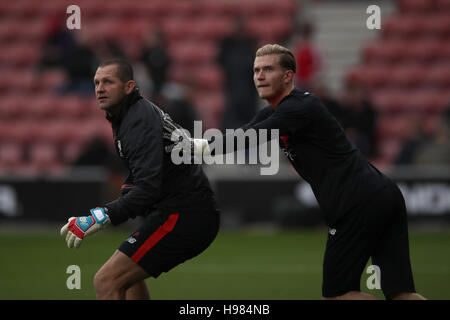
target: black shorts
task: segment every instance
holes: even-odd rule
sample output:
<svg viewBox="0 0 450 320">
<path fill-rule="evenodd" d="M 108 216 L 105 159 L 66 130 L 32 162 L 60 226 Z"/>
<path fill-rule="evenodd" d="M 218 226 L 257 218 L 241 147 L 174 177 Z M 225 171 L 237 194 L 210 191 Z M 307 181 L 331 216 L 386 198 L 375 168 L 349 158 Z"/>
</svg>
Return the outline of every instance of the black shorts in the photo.
<svg viewBox="0 0 450 320">
<path fill-rule="evenodd" d="M 324 259 L 322 293 L 324 297 L 335 297 L 350 291 L 360 291 L 361 276 L 369 259 L 372 258 L 372 264 L 378 266 L 380 271 L 381 288 L 386 298 L 390 298 L 394 294 L 404 292 L 415 292 L 413 277 L 410 263 L 407 218 L 407 214 L 404 199 L 399 189 L 395 184 L 391 183 L 378 192 L 368 201 L 353 210 L 329 229 Z"/>
<path fill-rule="evenodd" d="M 206 249 L 212 242 L 218 233 L 220 221 L 220 215 L 217 209 L 190 209 L 184 210 L 165 212 L 160 211 L 146 216 L 142 224 L 120 245 L 119 250 L 128 256 L 146 271 L 149 275 L 156 278 L 163 272 L 167 272 L 176 266 L 196 256 Z"/>
</svg>

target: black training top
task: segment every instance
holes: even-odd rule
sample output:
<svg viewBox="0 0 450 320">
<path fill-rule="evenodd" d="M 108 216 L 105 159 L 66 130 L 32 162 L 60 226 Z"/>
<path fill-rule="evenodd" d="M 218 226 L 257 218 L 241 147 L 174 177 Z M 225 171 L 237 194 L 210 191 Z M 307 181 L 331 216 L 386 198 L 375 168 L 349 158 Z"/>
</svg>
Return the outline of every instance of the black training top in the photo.
<svg viewBox="0 0 450 320">
<path fill-rule="evenodd" d="M 121 107 L 119 114 L 113 117 L 107 117 L 112 126 L 116 151 L 129 170 L 129 174 L 122 188 L 123 196 L 105 205 L 108 209 L 108 213 L 113 226 L 139 215 L 143 216 L 155 209 L 166 210 L 180 210 L 190 208 L 194 206 L 209 208 L 216 206 L 214 195 L 207 178 L 200 166 L 193 164 L 184 164 L 176 165 L 172 162 L 170 154 L 165 151 L 165 145 L 171 142 L 163 138 L 163 121 L 171 121 L 170 117 L 155 105 L 141 96 L 136 88 L 132 93 L 127 96 Z"/>
<path fill-rule="evenodd" d="M 280 147 L 301 177 L 310 184 L 317 200 L 325 216 L 326 225 L 332 226 L 353 207 L 364 202 L 372 195 L 387 184 L 390 180 L 367 161 L 361 153 L 349 139 L 338 122 L 315 95 L 295 88 L 280 102 L 274 110 L 269 106 L 261 110 L 250 123 L 242 127 L 243 130 L 252 129 L 279 129 L 280 141 Z"/>
</svg>

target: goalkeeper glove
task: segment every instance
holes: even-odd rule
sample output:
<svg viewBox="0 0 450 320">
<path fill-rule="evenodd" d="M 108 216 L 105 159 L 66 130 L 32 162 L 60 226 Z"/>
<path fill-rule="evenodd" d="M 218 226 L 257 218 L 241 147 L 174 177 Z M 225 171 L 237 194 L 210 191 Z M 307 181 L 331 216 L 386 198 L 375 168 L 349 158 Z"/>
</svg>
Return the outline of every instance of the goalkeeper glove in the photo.
<svg viewBox="0 0 450 320">
<path fill-rule="evenodd" d="M 189 132 L 171 120 L 169 116 L 166 115 L 163 120 L 163 135 L 165 139 L 173 143 L 166 146 L 165 149 L 166 153 L 170 153 L 174 151 L 181 151 L 186 152 L 192 156 L 195 160 L 194 163 L 201 163 L 202 155 L 210 155 L 211 151 L 210 152 L 209 144 L 208 140 L 204 139 L 195 139 L 191 138 Z"/>
<path fill-rule="evenodd" d="M 80 247 L 82 241 L 85 236 L 90 235 L 107 226 L 110 222 L 109 216 L 107 214 L 107 208 L 102 208 L 98 207 L 90 210 L 91 215 L 87 216 L 77 217 L 72 217 L 68 219 L 68 223 L 61 228 L 60 233 L 62 236 L 66 236 L 66 241 L 68 248 L 76 247 L 76 248 Z"/>
</svg>

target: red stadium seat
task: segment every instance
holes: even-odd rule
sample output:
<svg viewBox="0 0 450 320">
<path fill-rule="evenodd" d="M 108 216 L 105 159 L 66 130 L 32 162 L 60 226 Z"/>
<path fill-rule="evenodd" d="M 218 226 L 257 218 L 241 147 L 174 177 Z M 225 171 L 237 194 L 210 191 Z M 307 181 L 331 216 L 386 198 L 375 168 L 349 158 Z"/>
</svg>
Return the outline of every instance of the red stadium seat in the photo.
<svg viewBox="0 0 450 320">
<path fill-rule="evenodd" d="M 416 64 L 411 65 L 405 64 L 407 65 L 400 65 L 392 68 L 389 79 L 386 80 L 393 86 L 400 88 L 409 88 L 409 89 L 418 87 L 422 84 L 426 74 L 426 67 L 422 67 Z"/>
<path fill-rule="evenodd" d="M 50 94 L 46 95 L 39 95 L 27 96 L 27 101 L 24 107 L 24 116 L 34 119 L 44 119 L 55 116 L 55 107 L 56 109 L 55 103 L 56 99 L 53 95 Z"/>
<path fill-rule="evenodd" d="M 293 31 L 293 21 L 284 15 L 270 15 L 268 20 L 260 16 L 255 16 L 245 20 L 245 27 L 248 33 L 264 42 L 277 41 L 283 40 L 286 37 Z"/>
<path fill-rule="evenodd" d="M 406 138 L 408 134 L 408 128 L 410 123 L 410 119 L 402 114 L 394 116 L 389 115 L 380 117 L 377 122 L 377 128 L 376 126 L 377 135 L 379 139 L 391 139 L 402 140 Z"/>
<path fill-rule="evenodd" d="M 450 12 L 450 2 L 447 0 L 434 0 L 436 10 L 439 12 Z"/>
<path fill-rule="evenodd" d="M 226 16 L 219 17 L 208 15 L 191 21 L 191 25 L 188 29 L 189 35 L 193 37 L 198 38 L 209 40 L 214 40 L 222 38 L 232 32 L 234 28 L 234 21 Z"/>
<path fill-rule="evenodd" d="M 384 66 L 373 66 L 371 67 L 367 66 L 358 71 L 357 77 L 356 81 L 364 86 L 369 89 L 377 89 L 387 87 L 389 86 L 389 80 L 391 76 L 391 68 Z"/>
<path fill-rule="evenodd" d="M 208 63 L 217 56 L 217 48 L 214 42 L 198 41 L 186 41 L 184 42 L 173 43 L 169 47 L 169 53 L 172 58 L 176 62 L 184 64 L 199 64 Z"/>
<path fill-rule="evenodd" d="M 433 88 L 438 88 L 450 90 L 450 64 L 437 64 L 427 69 L 427 73 L 425 75 L 425 83 L 429 86 Z"/>
<path fill-rule="evenodd" d="M 382 41 L 370 43 L 364 47 L 363 52 L 363 59 L 366 64 L 389 64 L 397 62 L 401 59 L 404 49 L 405 44 L 401 41 L 392 40 L 394 41 Z"/>
<path fill-rule="evenodd" d="M 433 2 L 434 1 L 426 0 L 399 0 L 398 2 L 398 6 L 401 12 L 406 13 L 412 13 L 410 12 L 419 13 L 429 12 L 434 9 Z"/>
<path fill-rule="evenodd" d="M 162 31 L 163 31 L 167 41 L 169 44 L 191 37 L 192 39 L 192 20 L 188 18 L 184 17 L 178 17 L 175 16 L 164 19 L 162 25 Z"/>
<path fill-rule="evenodd" d="M 441 47 L 442 47 L 440 41 L 433 39 L 429 39 L 431 40 L 416 41 L 412 43 L 405 49 L 405 53 L 408 61 L 422 63 L 430 63 L 435 61 L 439 59 Z"/>
<path fill-rule="evenodd" d="M 239 11 L 239 7 L 232 2 L 227 0 L 217 0 L 211 1 L 205 0 L 207 1 L 202 1 L 199 8 L 200 10 L 200 14 L 205 15 L 225 16 L 229 16 L 234 15 Z"/>
<path fill-rule="evenodd" d="M 54 92 L 61 87 L 67 82 L 68 78 L 67 74 L 62 70 L 54 69 L 56 70 L 49 70 L 45 71 L 40 74 L 36 75 L 36 79 L 38 83 L 38 92 L 42 94 L 50 94 Z"/>
<path fill-rule="evenodd" d="M 16 143 L 22 144 L 26 144 L 32 141 L 36 138 L 36 133 L 38 130 L 38 125 L 36 121 L 32 120 L 19 120 L 21 121 L 7 122 L 2 124 L 2 133 L 1 140 Z"/>
<path fill-rule="evenodd" d="M 408 109 L 408 105 L 407 104 L 408 92 L 403 92 L 398 90 L 394 90 L 390 89 L 391 90 L 375 91 L 373 94 L 374 105 L 377 110 L 381 113 L 392 113 L 401 112 Z"/>
<path fill-rule="evenodd" d="M 450 43 L 449 41 L 445 41 L 441 43 L 440 48 L 438 52 L 437 59 L 439 63 L 450 63 Z"/>
<path fill-rule="evenodd" d="M 206 89 L 216 91 L 222 89 L 223 81 L 224 81 L 222 71 L 218 66 L 214 65 L 205 65 L 205 66 L 194 68 L 193 73 L 191 73 L 192 77 L 196 82 L 196 84 L 202 88 L 202 89 Z"/>
<path fill-rule="evenodd" d="M 423 37 L 436 38 L 444 40 L 448 40 L 450 36 L 450 17 L 448 13 L 439 13 L 431 15 L 425 17 L 422 24 L 423 32 L 422 31 Z"/>
<path fill-rule="evenodd" d="M 34 144 L 29 147 L 29 160 L 31 165 L 36 171 L 45 173 L 58 171 L 61 167 L 61 163 L 59 157 L 59 151 L 55 145 L 48 143 L 41 143 L 39 142 Z"/>
<path fill-rule="evenodd" d="M 15 94 L 17 93 L 23 95 L 27 94 L 33 91 L 37 84 L 36 80 L 36 76 L 32 70 L 12 69 L 7 69 L 3 71 L 0 79 L 0 92 L 6 92 L 11 94 Z"/>
<path fill-rule="evenodd" d="M 410 39 L 419 36 L 423 29 L 421 25 L 425 22 L 422 16 L 416 15 L 402 15 L 398 16 L 394 16 L 390 18 L 383 24 L 382 29 L 383 36 L 388 39 Z"/>
<path fill-rule="evenodd" d="M 19 167 L 23 164 L 24 158 L 24 150 L 22 145 L 17 143 L 7 143 L 5 144 L 0 144 L 0 167 L 10 169 L 14 169 Z"/>
<path fill-rule="evenodd" d="M 19 117 L 23 114 L 24 106 L 26 102 L 26 98 L 23 97 L 18 95 L 11 94 L 9 95 L 3 96 L 1 100 L 0 101 L 0 119 L 3 119 L 8 120 L 11 118 Z"/>
</svg>

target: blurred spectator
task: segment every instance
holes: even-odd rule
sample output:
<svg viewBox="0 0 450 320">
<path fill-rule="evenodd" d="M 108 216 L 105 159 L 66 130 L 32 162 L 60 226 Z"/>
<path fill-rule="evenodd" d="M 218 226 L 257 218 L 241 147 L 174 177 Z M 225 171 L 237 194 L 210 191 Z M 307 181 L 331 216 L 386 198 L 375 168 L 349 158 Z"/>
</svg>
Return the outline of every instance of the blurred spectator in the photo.
<svg viewBox="0 0 450 320">
<path fill-rule="evenodd" d="M 166 48 L 164 41 L 163 33 L 158 30 L 149 33 L 143 48 L 140 59 L 145 66 L 152 81 L 152 89 L 150 90 L 152 99 L 157 100 L 161 92 L 163 85 L 166 83 L 168 70 L 171 63 L 170 57 L 165 48 Z"/>
<path fill-rule="evenodd" d="M 115 153 L 111 150 L 103 139 L 99 137 L 94 137 L 85 147 L 80 154 L 71 165 L 76 166 L 101 166 L 112 172 L 122 173 L 126 173 L 125 167 L 122 163 L 121 159 L 117 157 Z"/>
<path fill-rule="evenodd" d="M 297 64 L 296 81 L 296 86 L 305 89 L 310 90 L 315 84 L 317 82 L 321 66 L 321 56 L 319 51 L 316 47 L 313 40 L 314 32 L 314 26 L 310 23 L 304 23 L 299 27 L 300 39 L 294 50 L 294 52 Z"/>
<path fill-rule="evenodd" d="M 39 71 L 43 71 L 47 69 L 56 68 L 62 68 L 64 64 L 64 58 L 72 49 L 75 45 L 76 41 L 74 37 L 74 33 L 67 29 L 64 15 L 57 14 L 50 18 L 47 26 L 46 35 L 42 50 L 42 55 L 39 61 L 38 66 Z"/>
<path fill-rule="evenodd" d="M 436 133 L 430 143 L 425 144 L 418 150 L 417 155 L 415 162 L 416 165 L 450 165 L 450 127 L 443 118 L 438 125 L 436 129 Z"/>
<path fill-rule="evenodd" d="M 256 113 L 257 109 L 257 99 L 256 92 L 253 81 L 253 65 L 256 48 L 256 40 L 246 35 L 244 28 L 242 19 L 238 17 L 235 21 L 234 29 L 231 34 L 223 39 L 220 44 L 217 60 L 224 73 L 225 83 L 225 108 L 222 123 L 222 128 L 237 128 L 251 120 Z"/>
<path fill-rule="evenodd" d="M 337 119 L 340 124 L 344 127 L 345 122 L 348 119 L 347 110 L 342 107 L 339 102 L 329 91 L 324 85 L 318 85 L 312 90 L 315 95 L 321 100 L 333 116 Z"/>
<path fill-rule="evenodd" d="M 126 55 L 124 51 L 121 47 L 118 42 L 113 39 L 108 38 L 103 41 L 99 43 L 95 46 L 96 51 L 98 56 L 101 61 L 118 58 L 123 59 L 127 59 Z"/>
<path fill-rule="evenodd" d="M 408 125 L 406 128 L 406 137 L 396 158 L 394 161 L 394 165 L 410 165 L 414 164 L 418 151 L 426 144 L 429 139 L 428 135 L 426 134 L 422 124 L 421 118 L 416 115 L 411 115 L 408 119 Z"/>
<path fill-rule="evenodd" d="M 63 67 L 69 78 L 68 83 L 60 89 L 60 94 L 75 93 L 85 95 L 92 95 L 94 87 L 93 86 L 92 75 L 94 74 L 96 66 L 98 65 L 98 60 L 95 54 L 91 48 L 91 44 L 85 34 L 81 33 L 77 33 L 77 41 L 73 47 L 67 52 L 64 58 L 64 63 Z"/>
<path fill-rule="evenodd" d="M 172 120 L 190 132 L 192 137 L 194 133 L 194 121 L 201 120 L 196 111 L 194 104 L 194 97 L 197 89 L 194 81 L 187 81 L 181 84 L 169 83 L 164 86 L 162 93 L 163 101 L 160 107 L 171 116 Z"/>
<path fill-rule="evenodd" d="M 341 104 L 344 110 L 343 117 L 343 126 L 350 139 L 351 139 L 364 155 L 368 157 L 373 157 L 377 156 L 376 125 L 377 113 L 365 89 L 359 84 L 355 82 L 348 82 L 344 89 Z"/>
</svg>

